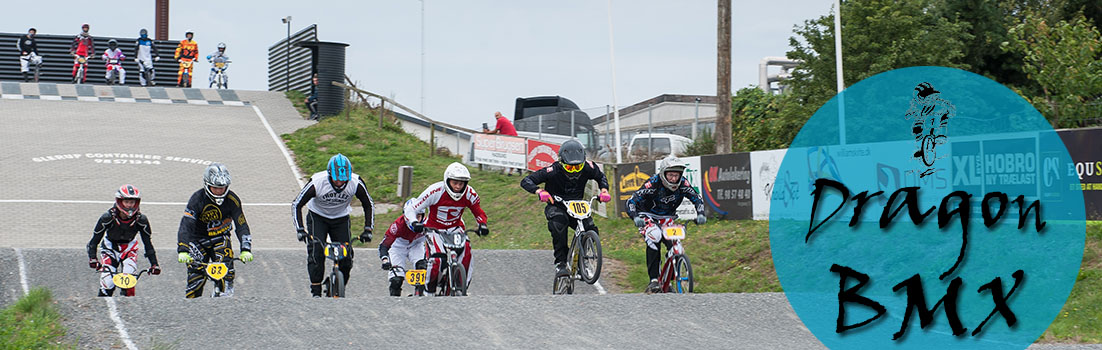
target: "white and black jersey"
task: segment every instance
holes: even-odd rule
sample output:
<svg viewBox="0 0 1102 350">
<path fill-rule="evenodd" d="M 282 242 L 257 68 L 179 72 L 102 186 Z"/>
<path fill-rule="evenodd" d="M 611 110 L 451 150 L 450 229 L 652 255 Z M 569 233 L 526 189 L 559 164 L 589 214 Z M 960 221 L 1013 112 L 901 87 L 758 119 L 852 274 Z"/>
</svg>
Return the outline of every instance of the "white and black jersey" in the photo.
<svg viewBox="0 0 1102 350">
<path fill-rule="evenodd" d="M 351 212 L 351 202 L 353 198 L 359 199 L 363 208 L 365 219 L 364 228 L 373 228 L 374 224 L 373 209 L 374 204 L 361 177 L 354 173 L 350 174 L 352 179 L 342 189 L 338 190 L 332 186 L 327 172 L 323 171 L 315 174 L 292 203 L 293 215 L 293 222 L 296 229 L 304 229 L 301 207 L 305 206 L 313 213 L 326 218 L 333 219 L 349 216 Z"/>
</svg>

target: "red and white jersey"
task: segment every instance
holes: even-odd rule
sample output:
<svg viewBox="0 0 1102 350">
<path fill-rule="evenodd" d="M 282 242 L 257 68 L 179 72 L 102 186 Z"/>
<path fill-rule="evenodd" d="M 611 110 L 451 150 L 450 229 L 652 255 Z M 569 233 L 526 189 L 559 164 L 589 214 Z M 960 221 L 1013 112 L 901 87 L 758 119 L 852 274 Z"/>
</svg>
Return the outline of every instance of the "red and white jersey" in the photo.
<svg viewBox="0 0 1102 350">
<path fill-rule="evenodd" d="M 431 228 L 444 229 L 455 227 L 465 227 L 462 218 L 465 208 L 470 208 L 478 223 L 484 224 L 488 221 L 485 213 L 480 206 L 480 199 L 473 187 L 468 184 L 465 191 L 458 201 L 454 199 L 447 193 L 445 182 L 441 181 L 431 185 L 419 196 L 412 201 L 408 201 L 404 209 L 404 214 L 408 223 L 416 220 L 417 213 L 422 213 L 427 207 L 428 211 L 424 226 Z"/>
</svg>

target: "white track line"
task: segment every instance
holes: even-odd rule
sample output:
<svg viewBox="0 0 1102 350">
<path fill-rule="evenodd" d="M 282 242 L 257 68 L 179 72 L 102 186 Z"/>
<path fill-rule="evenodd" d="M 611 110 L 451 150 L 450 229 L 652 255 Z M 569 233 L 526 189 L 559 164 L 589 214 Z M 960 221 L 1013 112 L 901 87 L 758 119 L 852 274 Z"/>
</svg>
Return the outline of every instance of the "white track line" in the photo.
<svg viewBox="0 0 1102 350">
<path fill-rule="evenodd" d="M 25 260 L 20 248 L 14 248 L 17 258 L 19 266 L 20 280 L 24 296 L 29 293 L 29 288 L 26 270 Z"/>
<path fill-rule="evenodd" d="M 607 292 L 600 283 L 599 280 L 593 284 L 594 286 L 597 290 L 600 295 L 604 295 L 608 293 Z"/>
<path fill-rule="evenodd" d="M 284 143 L 276 134 L 265 117 L 257 106 L 253 105 L 252 108 L 260 119 L 272 138 L 279 148 L 286 159 L 288 164 L 291 169 L 300 189 L 305 186 L 305 182 L 302 180 L 303 176 L 300 172 Z"/>
<path fill-rule="evenodd" d="M 108 306 L 111 318 L 115 324 L 115 328 L 118 330 L 120 338 L 129 350 L 138 350 L 138 348 L 130 338 L 123 322 L 119 314 L 114 297 L 105 297 L 104 299 Z"/>
<path fill-rule="evenodd" d="M 0 203 L 47 203 L 70 204 L 114 204 L 113 201 L 74 200 L 20 200 L 0 199 Z M 187 204 L 186 202 L 151 202 L 143 201 L 141 205 L 158 205 L 183 206 Z M 247 202 L 242 205 L 249 206 L 290 206 L 290 202 L 284 203 L 249 203 Z"/>
</svg>

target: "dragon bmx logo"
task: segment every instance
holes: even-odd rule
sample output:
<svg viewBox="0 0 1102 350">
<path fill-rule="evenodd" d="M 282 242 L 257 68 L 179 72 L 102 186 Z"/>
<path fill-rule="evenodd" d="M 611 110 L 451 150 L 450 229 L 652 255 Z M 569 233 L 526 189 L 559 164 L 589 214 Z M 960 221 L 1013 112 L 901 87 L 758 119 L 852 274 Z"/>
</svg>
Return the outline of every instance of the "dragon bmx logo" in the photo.
<svg viewBox="0 0 1102 350">
<path fill-rule="evenodd" d="M 916 151 L 912 157 L 921 162 L 920 173 L 920 179 L 939 171 L 934 166 L 935 161 L 946 156 L 937 154 L 937 147 L 944 144 L 948 141 L 948 121 L 957 115 L 955 106 L 942 98 L 940 93 L 928 81 L 916 85 L 914 97 L 910 100 L 910 106 L 904 117 L 913 122 L 912 131 L 915 138 Z"/>
</svg>

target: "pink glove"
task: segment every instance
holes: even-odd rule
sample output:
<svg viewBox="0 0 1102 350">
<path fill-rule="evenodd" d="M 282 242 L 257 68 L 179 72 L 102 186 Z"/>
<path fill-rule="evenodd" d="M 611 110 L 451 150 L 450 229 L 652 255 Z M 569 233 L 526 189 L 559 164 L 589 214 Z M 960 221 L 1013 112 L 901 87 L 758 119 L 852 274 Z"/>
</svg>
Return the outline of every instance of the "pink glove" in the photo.
<svg viewBox="0 0 1102 350">
<path fill-rule="evenodd" d="M 599 194 L 599 198 L 598 196 L 600 202 L 608 202 L 611 200 L 611 196 L 610 194 L 606 192 L 603 192 Z"/>
<path fill-rule="evenodd" d="M 537 194 L 541 202 L 551 202 L 552 198 L 550 194 L 546 191 L 541 189 L 537 191 Z"/>
</svg>

